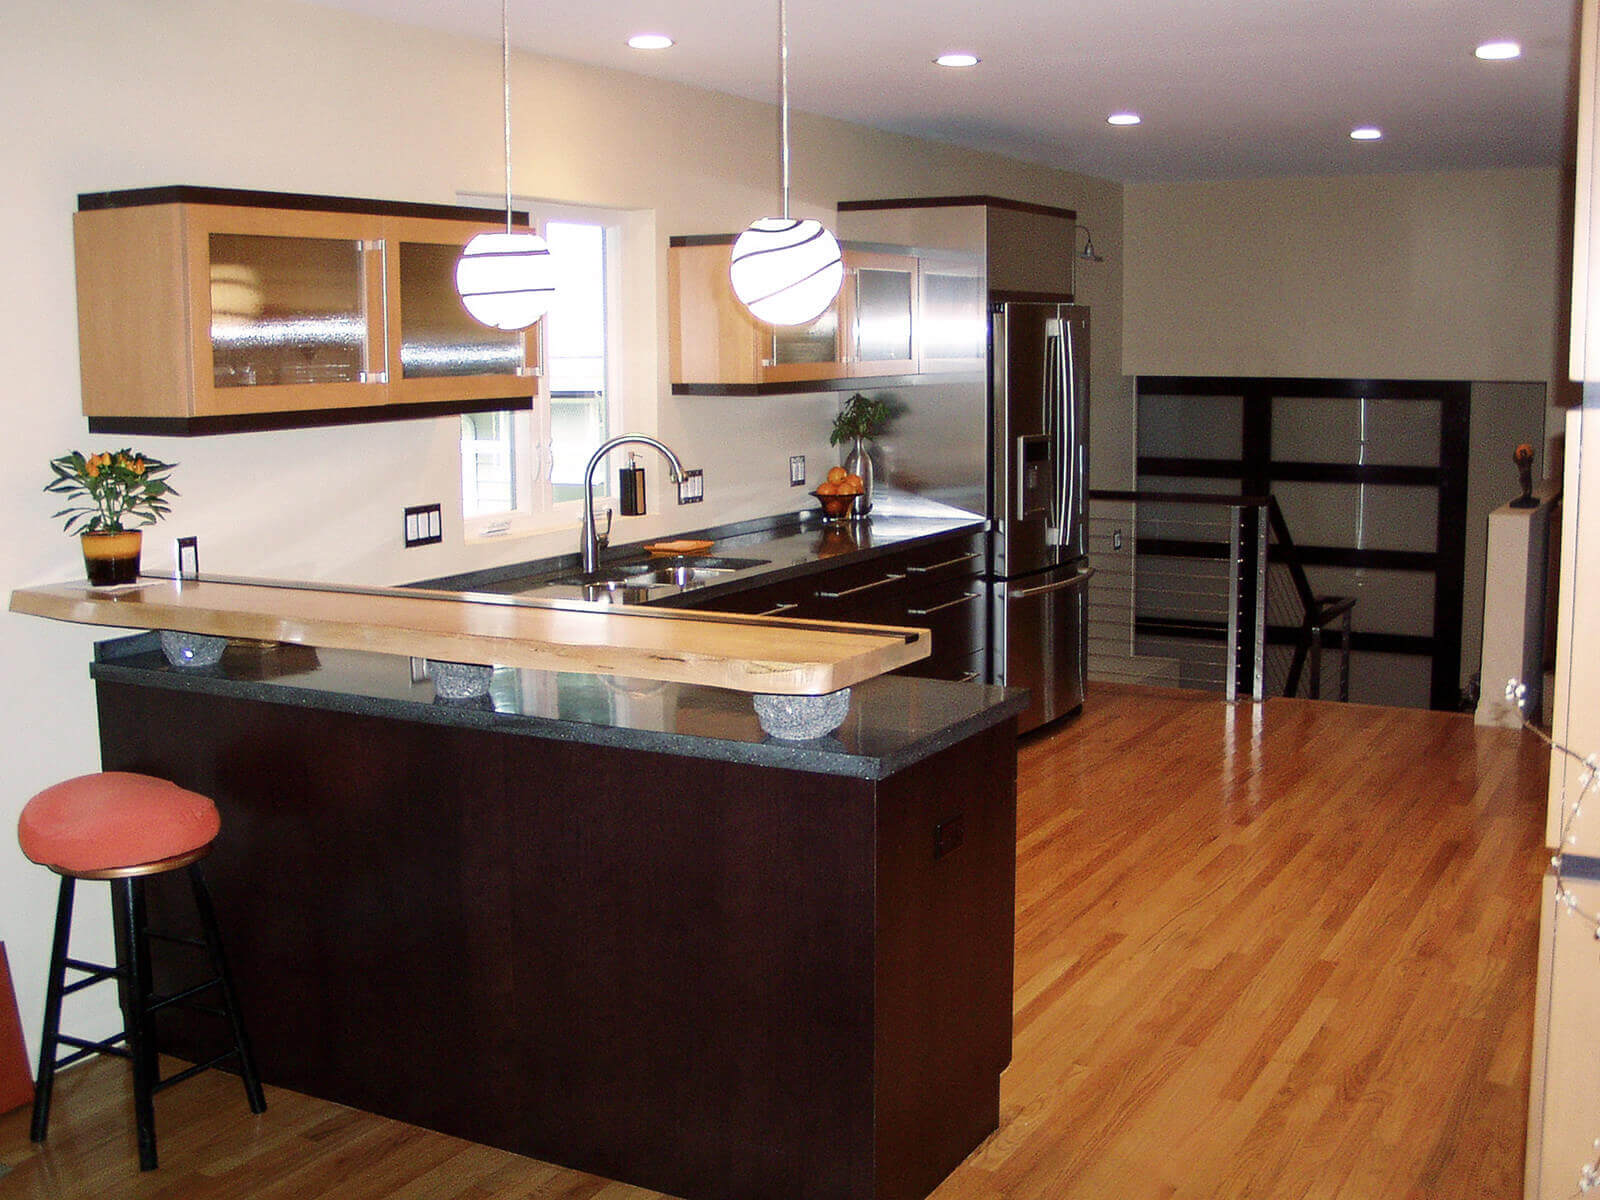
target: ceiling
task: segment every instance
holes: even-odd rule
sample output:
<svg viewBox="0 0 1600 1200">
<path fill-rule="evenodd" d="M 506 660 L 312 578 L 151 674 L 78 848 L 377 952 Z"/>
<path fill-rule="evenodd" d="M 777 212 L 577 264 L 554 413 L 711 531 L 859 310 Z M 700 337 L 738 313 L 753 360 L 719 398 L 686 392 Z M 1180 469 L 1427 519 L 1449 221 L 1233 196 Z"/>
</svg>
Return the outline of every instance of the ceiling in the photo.
<svg viewBox="0 0 1600 1200">
<path fill-rule="evenodd" d="M 789 0 L 791 104 L 797 109 L 1129 182 L 1557 165 L 1560 159 L 1575 0 L 919 0 L 914 4 L 864 0 Z M 775 103 L 777 92 L 777 2 L 691 0 L 510 0 L 512 41 L 521 49 Z M 499 40 L 498 0 L 315 0 L 325 5 L 457 34 Z M 1475 45 L 1489 39 L 1514 39 L 1524 48 L 1518 61 L 1484 62 L 1472 56 Z M 639 32 L 667 32 L 678 44 L 659 53 L 630 50 L 625 38 Z M 949 70 L 931 64 L 936 53 L 970 49 L 983 59 L 975 69 Z M 1141 113 L 1143 124 L 1126 129 L 1107 125 L 1106 116 L 1121 109 Z M 1356 143 L 1348 135 L 1355 125 L 1378 125 L 1383 140 Z"/>
</svg>

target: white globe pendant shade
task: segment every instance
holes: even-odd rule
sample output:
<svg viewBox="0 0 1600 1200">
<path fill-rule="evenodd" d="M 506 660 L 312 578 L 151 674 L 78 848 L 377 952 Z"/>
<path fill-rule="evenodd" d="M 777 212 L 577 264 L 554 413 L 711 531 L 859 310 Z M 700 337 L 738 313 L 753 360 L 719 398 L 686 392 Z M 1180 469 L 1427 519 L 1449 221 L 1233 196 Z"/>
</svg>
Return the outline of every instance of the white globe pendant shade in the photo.
<svg viewBox="0 0 1600 1200">
<path fill-rule="evenodd" d="M 772 326 L 807 325 L 829 307 L 841 288 L 844 272 L 839 245 L 832 233 L 816 220 L 796 220 L 785 217 L 766 217 L 756 220 L 734 241 L 729 274 L 735 294 L 756 318 Z"/>
<path fill-rule="evenodd" d="M 465 247 L 456 265 L 456 287 L 466 309 L 478 322 L 509 331 L 523 329 L 533 324 L 548 310 L 555 291 L 553 266 L 545 239 L 529 232 L 478 233 Z"/>
</svg>

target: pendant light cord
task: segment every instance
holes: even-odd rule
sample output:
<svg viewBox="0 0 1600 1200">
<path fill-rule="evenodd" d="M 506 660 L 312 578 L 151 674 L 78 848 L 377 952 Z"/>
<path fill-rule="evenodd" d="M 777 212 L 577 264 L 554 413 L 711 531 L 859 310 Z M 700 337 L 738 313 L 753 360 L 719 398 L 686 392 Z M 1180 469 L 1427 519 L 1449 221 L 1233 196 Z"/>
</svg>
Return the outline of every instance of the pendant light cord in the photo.
<svg viewBox="0 0 1600 1200">
<path fill-rule="evenodd" d="M 511 108 L 509 74 L 509 45 L 508 0 L 502 0 L 502 77 L 504 128 L 504 153 L 506 208 L 506 233 L 512 233 L 512 165 Z"/>
<path fill-rule="evenodd" d="M 780 77 L 781 149 L 781 167 L 782 217 L 788 220 L 790 213 L 790 131 L 788 69 L 788 33 L 786 0 L 778 0 Z"/>
</svg>

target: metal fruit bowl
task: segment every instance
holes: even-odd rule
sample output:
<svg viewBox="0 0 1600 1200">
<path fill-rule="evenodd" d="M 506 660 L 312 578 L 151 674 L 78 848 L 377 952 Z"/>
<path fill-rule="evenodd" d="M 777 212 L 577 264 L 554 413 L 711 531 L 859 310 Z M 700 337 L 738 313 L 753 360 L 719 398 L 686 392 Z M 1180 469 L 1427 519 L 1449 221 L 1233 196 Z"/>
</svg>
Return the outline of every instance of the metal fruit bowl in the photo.
<svg viewBox="0 0 1600 1200">
<path fill-rule="evenodd" d="M 815 498 L 821 507 L 825 519 L 832 521 L 847 519 L 852 515 L 852 508 L 860 493 L 834 494 L 823 494 L 812 490 L 810 494 Z"/>
</svg>

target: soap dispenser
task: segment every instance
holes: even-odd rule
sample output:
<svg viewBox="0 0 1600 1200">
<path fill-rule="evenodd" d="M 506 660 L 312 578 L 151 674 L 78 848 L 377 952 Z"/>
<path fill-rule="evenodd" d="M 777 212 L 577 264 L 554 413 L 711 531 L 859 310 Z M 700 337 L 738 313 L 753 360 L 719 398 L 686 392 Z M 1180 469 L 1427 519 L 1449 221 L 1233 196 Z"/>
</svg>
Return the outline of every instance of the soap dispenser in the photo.
<svg viewBox="0 0 1600 1200">
<path fill-rule="evenodd" d="M 637 455 L 630 452 L 628 458 L 628 465 L 620 471 L 619 490 L 619 508 L 622 516 L 638 516 L 646 514 L 646 496 L 644 468 L 638 463 Z"/>
</svg>

